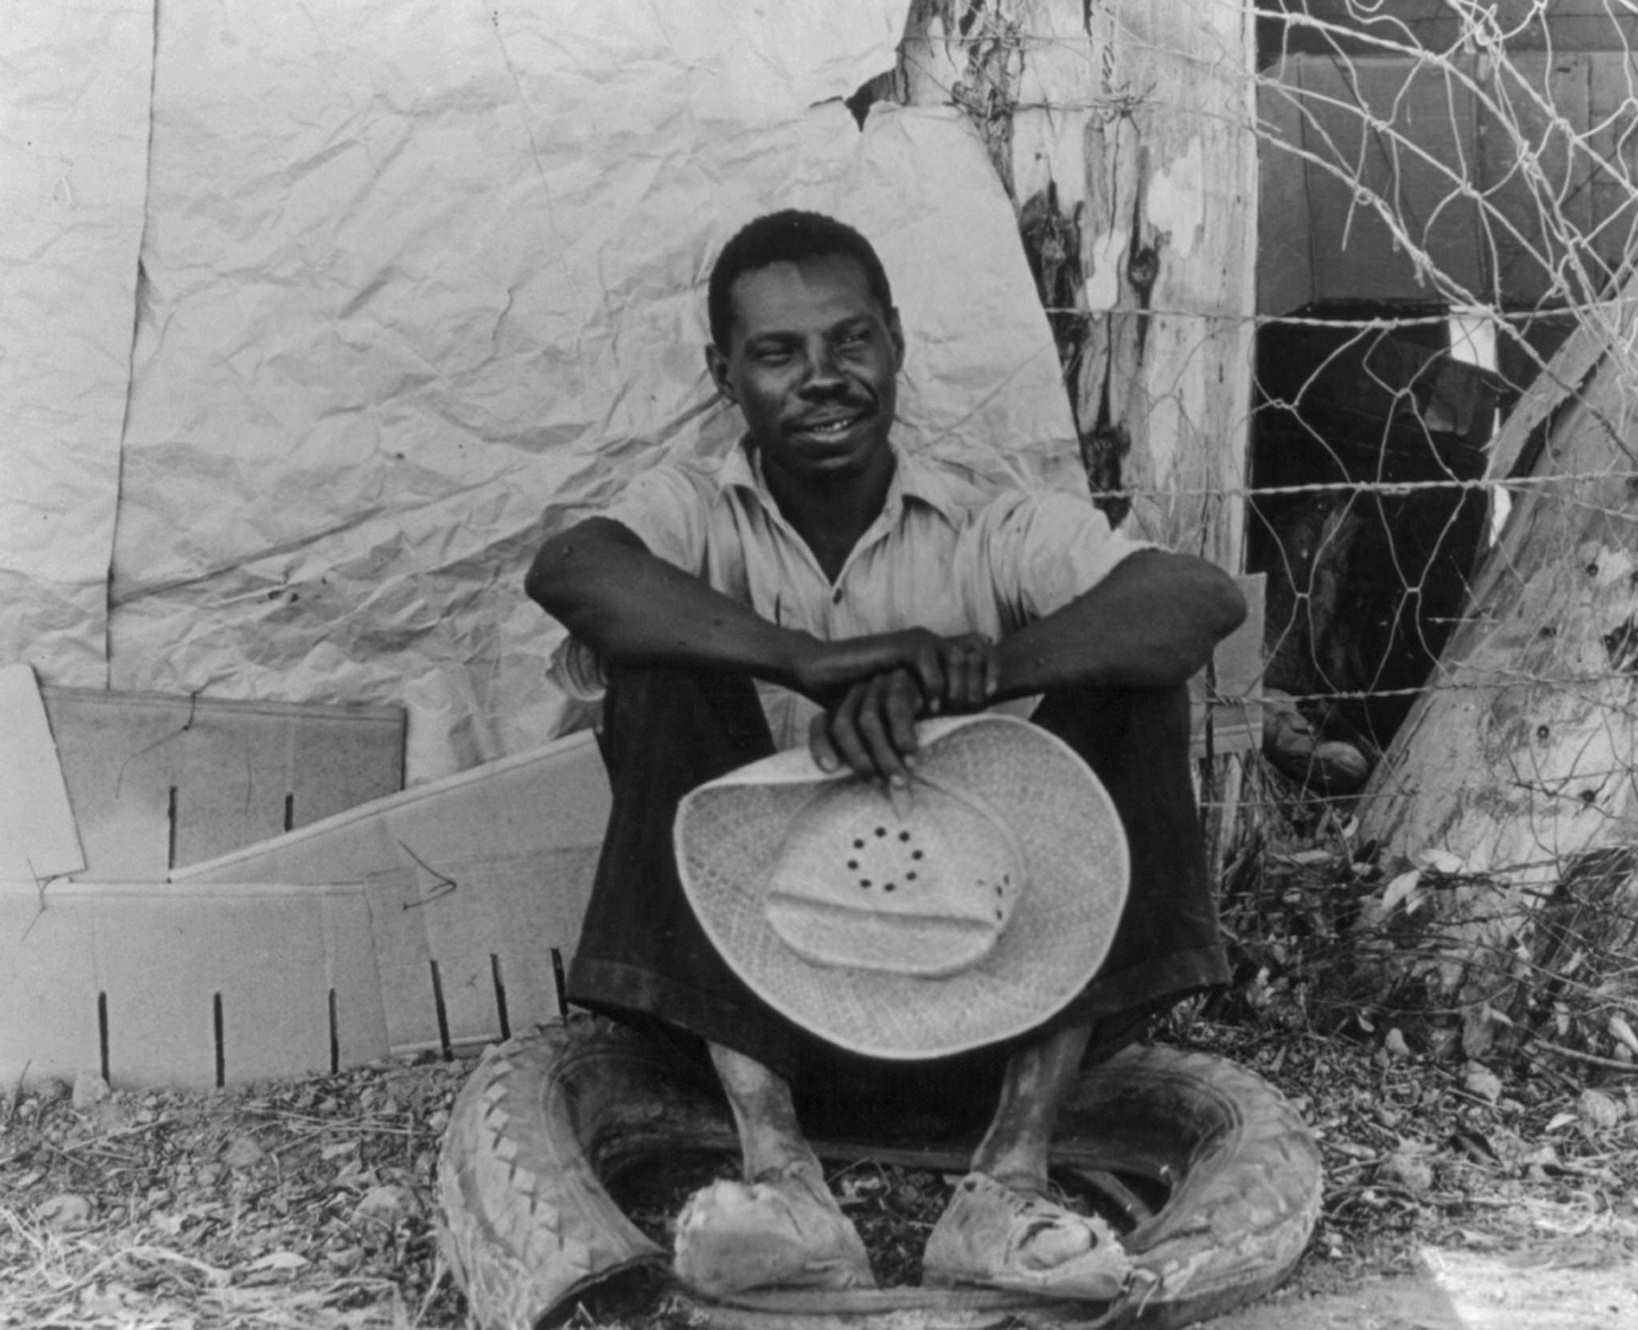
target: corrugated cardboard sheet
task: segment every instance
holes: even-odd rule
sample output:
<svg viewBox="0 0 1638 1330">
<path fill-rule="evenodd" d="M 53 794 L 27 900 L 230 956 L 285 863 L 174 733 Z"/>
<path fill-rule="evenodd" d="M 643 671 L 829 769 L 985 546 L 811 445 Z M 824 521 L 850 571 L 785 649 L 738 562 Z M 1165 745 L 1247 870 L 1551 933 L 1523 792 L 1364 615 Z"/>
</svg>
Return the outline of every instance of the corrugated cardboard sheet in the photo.
<svg viewBox="0 0 1638 1330">
<path fill-rule="evenodd" d="M 0 788 L 0 880 L 36 881 L 80 871 L 86 864 L 57 749 L 33 671 L 26 665 L 0 667 Z"/>
<path fill-rule="evenodd" d="M 96 880 L 162 881 L 173 867 L 197 862 L 319 820 L 402 788 L 405 716 L 399 708 L 230 702 L 139 693 L 47 688 L 44 699 L 86 855 L 85 877 Z"/>
<path fill-rule="evenodd" d="M 201 1086 L 326 1071 L 387 1055 L 386 1028 L 364 895 L 360 887 L 272 885 L 55 884 L 42 891 L 27 883 L 0 884 L 0 1080 L 101 1071 L 117 1084 Z"/>
<path fill-rule="evenodd" d="M 577 940 L 610 806 L 606 775 L 592 735 L 582 732 L 536 750 L 373 802 L 288 835 L 179 871 L 177 880 L 203 883 L 360 881 L 365 885 L 392 1047 L 411 1049 L 494 1036 L 558 1014 L 553 950 L 567 962 Z"/>
</svg>

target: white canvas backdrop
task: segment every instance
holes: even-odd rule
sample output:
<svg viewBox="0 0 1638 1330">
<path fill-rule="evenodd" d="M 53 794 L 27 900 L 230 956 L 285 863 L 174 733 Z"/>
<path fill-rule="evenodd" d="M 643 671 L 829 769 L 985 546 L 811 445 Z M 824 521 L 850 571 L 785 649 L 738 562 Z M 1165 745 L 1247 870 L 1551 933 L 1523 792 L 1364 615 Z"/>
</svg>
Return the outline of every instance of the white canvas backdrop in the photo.
<svg viewBox="0 0 1638 1330">
<path fill-rule="evenodd" d="M 0 15 L 0 665 L 28 660 L 53 682 L 100 688 L 107 683 L 107 587 L 119 476 L 120 436 L 127 395 L 138 252 L 143 225 L 153 44 L 152 0 L 110 0 L 95 6 L 60 5 L 49 0 L 11 0 Z"/>
<path fill-rule="evenodd" d="M 1081 484 L 1054 348 L 1019 247 L 1011 209 L 975 136 L 957 113 L 876 109 L 862 131 L 839 100 L 892 63 L 906 0 L 853 0 L 777 9 L 719 0 L 487 5 L 371 0 L 270 6 L 233 1 L 161 7 L 152 40 L 152 113 L 141 141 L 147 184 L 135 304 L 109 280 L 97 295 L 105 323 L 124 322 L 130 370 L 122 420 L 81 412 L 82 448 L 62 451 L 48 430 L 22 443 L 37 503 L 116 515 L 106 624 L 107 676 L 113 686 L 306 701 L 402 702 L 411 709 L 409 775 L 424 779 L 535 745 L 568 720 L 542 673 L 556 630 L 522 595 L 521 576 L 553 513 L 584 511 L 667 451 L 723 449 L 738 426 L 712 398 L 703 367 L 703 286 L 712 255 L 738 225 L 773 206 L 817 206 L 859 224 L 883 251 L 912 345 L 901 406 L 904 442 L 1049 484 Z M 41 646 L 24 625 L 2 646 L 63 682 L 105 631 L 89 603 L 71 649 Z M 80 33 L 77 60 L 139 64 L 140 24 L 118 53 Z M 66 568 L 76 542 L 51 540 L 4 563 Z M 82 578 L 107 546 L 107 522 L 72 565 Z M 121 400 L 127 384 L 111 354 L 98 393 Z M 43 30 L 63 26 L 46 0 L 21 6 Z M 0 310 L 0 339 L 16 337 L 8 304 Z M 7 72 L 33 80 L 34 61 L 19 57 Z M 12 386 L 25 400 L 44 391 L 33 379 Z"/>
</svg>

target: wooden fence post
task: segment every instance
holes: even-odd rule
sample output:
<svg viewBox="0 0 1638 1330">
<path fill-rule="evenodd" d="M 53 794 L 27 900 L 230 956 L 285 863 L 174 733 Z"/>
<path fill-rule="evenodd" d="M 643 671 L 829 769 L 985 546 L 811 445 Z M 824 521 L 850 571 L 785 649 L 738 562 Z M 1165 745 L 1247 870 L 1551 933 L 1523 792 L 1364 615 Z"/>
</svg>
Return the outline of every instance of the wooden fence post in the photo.
<svg viewBox="0 0 1638 1330">
<path fill-rule="evenodd" d="M 910 104 L 959 106 L 972 118 L 1016 207 L 1021 235 L 1057 344 L 1090 486 L 1108 516 L 1125 530 L 1238 571 L 1243 565 L 1255 305 L 1257 163 L 1253 11 L 1239 0 L 913 0 L 893 92 Z M 1243 757 L 1238 755 L 1199 764 L 1208 853 L 1219 864 L 1235 840 Z"/>
<path fill-rule="evenodd" d="M 1252 13 L 1234 0 L 914 0 L 898 77 L 900 95 L 912 103 L 959 105 L 973 118 L 1016 205 L 1022 237 L 1058 340 L 1090 484 L 1125 528 L 1238 570 L 1242 558 L 1255 294 L 1256 158 Z"/>
</svg>

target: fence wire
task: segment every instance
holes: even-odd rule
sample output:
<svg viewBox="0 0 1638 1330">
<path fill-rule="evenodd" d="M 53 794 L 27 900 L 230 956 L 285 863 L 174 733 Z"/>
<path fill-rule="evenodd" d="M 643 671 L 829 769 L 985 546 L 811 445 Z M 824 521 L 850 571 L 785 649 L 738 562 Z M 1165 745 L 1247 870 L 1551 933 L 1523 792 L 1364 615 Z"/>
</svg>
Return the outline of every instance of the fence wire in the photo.
<svg viewBox="0 0 1638 1330">
<path fill-rule="evenodd" d="M 1247 854 L 1230 864 L 1225 920 L 1263 935 L 1247 952 L 1278 974 L 1272 947 L 1298 947 L 1312 970 L 1359 960 L 1361 918 L 1383 881 L 1360 876 L 1370 833 L 1442 855 L 1417 900 L 1428 902 L 1417 931 L 1387 919 L 1373 935 L 1432 1014 L 1442 991 L 1469 1051 L 1509 1023 L 1605 1060 L 1623 1049 L 1620 1021 L 1638 1023 L 1638 502 L 1638 5 L 1626 0 L 1288 0 L 1251 10 L 1258 38 L 1252 89 L 1201 116 L 1253 113 L 1261 191 L 1254 381 L 1245 487 L 1198 496 L 1244 504 L 1246 566 L 1267 575 L 1264 693 L 1289 743 L 1283 764 L 1254 766 L 1235 789 L 1208 787 L 1208 818 L 1242 818 L 1261 848 L 1333 839 L 1324 868 L 1246 875 Z M 1088 0 L 1079 32 L 1051 4 L 917 1 L 947 11 L 946 41 L 967 47 L 947 99 L 972 114 L 1006 174 L 1007 112 L 1068 111 L 1115 122 L 1143 102 L 1197 106 L 1186 91 L 1121 82 L 1117 44 L 1099 46 L 1111 17 L 1128 49 L 1166 40 L 1169 19 L 1153 8 Z M 1062 351 L 1089 315 L 1077 291 L 1037 275 Z M 1086 96 L 1056 102 L 1033 95 L 1029 70 L 1082 59 Z M 1152 305 L 1141 318 L 1198 320 L 1200 346 L 1239 316 Z M 1205 80 L 1244 63 L 1244 50 L 1177 52 Z M 1456 946 L 1491 957 L 1453 991 L 1447 962 Z M 1190 493 L 1114 487 L 1112 510 Z M 1331 769 L 1319 758 L 1326 746 L 1359 759 Z M 1290 920 L 1290 935 L 1267 929 L 1270 909 Z"/>
<path fill-rule="evenodd" d="M 1259 980 L 1380 1021 L 1412 1014 L 1473 1056 L 1503 1044 L 1620 1064 L 1633 1050 L 1638 720 L 1638 472 L 1631 277 L 1638 215 L 1638 6 L 1610 1 L 1412 5 L 1312 0 L 1289 11 L 1258 10 L 1264 29 L 1256 96 L 1264 204 L 1247 535 L 1248 563 L 1269 575 L 1266 684 L 1310 725 L 1311 745 L 1339 741 L 1364 754 L 1375 773 L 1361 807 L 1364 827 L 1437 855 L 1398 900 L 1342 837 L 1313 896 L 1276 868 L 1225 902 Z"/>
<path fill-rule="evenodd" d="M 1268 684 L 1292 694 L 1324 730 L 1383 753 L 1403 725 L 1412 701 L 1443 690 L 1566 688 L 1631 722 L 1634 648 L 1631 598 L 1617 588 L 1576 608 L 1554 598 L 1538 604 L 1537 640 L 1559 646 L 1490 653 L 1470 631 L 1461 660 L 1445 654 L 1455 635 L 1532 599 L 1518 591 L 1568 565 L 1627 564 L 1636 550 L 1631 296 L 1626 290 L 1638 213 L 1638 63 L 1632 55 L 1638 8 L 1611 0 L 1382 6 L 1362 0 L 1312 0 L 1289 9 L 1264 9 L 1256 104 L 1266 201 L 1304 202 L 1283 217 L 1263 216 L 1263 295 L 1280 311 L 1259 326 L 1251 468 L 1249 561 L 1271 576 Z M 1563 401 L 1544 424 L 1568 431 L 1573 406 L 1595 414 L 1596 444 L 1569 451 L 1551 429 L 1508 430 L 1508 416 L 1530 394 Z M 1554 356 L 1578 335 L 1593 342 L 1592 375 L 1618 380 L 1593 394 L 1583 365 L 1571 383 L 1553 384 Z"/>
</svg>

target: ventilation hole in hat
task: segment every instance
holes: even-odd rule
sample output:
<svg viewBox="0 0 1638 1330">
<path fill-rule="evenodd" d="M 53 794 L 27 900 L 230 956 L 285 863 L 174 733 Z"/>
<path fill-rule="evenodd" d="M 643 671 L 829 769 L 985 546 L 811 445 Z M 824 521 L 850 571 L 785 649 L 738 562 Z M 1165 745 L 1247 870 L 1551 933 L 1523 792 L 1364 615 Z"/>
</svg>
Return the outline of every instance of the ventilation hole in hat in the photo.
<svg viewBox="0 0 1638 1330">
<path fill-rule="evenodd" d="M 865 843 L 862 838 L 856 838 L 853 842 L 853 848 L 858 849 L 864 848 Z"/>
<path fill-rule="evenodd" d="M 871 880 L 867 878 L 862 878 L 859 880 L 861 888 L 868 889 L 871 885 Z"/>
<path fill-rule="evenodd" d="M 883 887 L 884 892 L 891 892 L 895 890 L 896 883 L 888 882 Z"/>
<path fill-rule="evenodd" d="M 920 849 L 915 849 L 910 852 L 913 860 L 921 860 L 924 856 L 924 852 Z"/>
<path fill-rule="evenodd" d="M 999 921 L 1004 919 L 1004 913 L 1001 909 L 997 908 L 995 912 L 995 918 Z"/>
<path fill-rule="evenodd" d="M 847 862 L 847 867 L 851 870 L 857 870 L 859 867 L 859 861 L 856 859 L 849 859 Z"/>
<path fill-rule="evenodd" d="M 906 881 L 914 881 L 917 879 L 917 875 L 915 871 L 910 871 L 906 873 Z"/>
<path fill-rule="evenodd" d="M 995 888 L 995 893 L 999 896 L 1005 896 L 1005 887 L 998 883 Z"/>
<path fill-rule="evenodd" d="M 875 835 L 878 837 L 885 837 L 886 833 L 886 827 L 878 826 L 875 830 Z"/>
<path fill-rule="evenodd" d="M 911 837 L 911 833 L 907 830 L 901 830 L 899 833 L 899 839 L 902 841 L 909 841 Z"/>
</svg>

